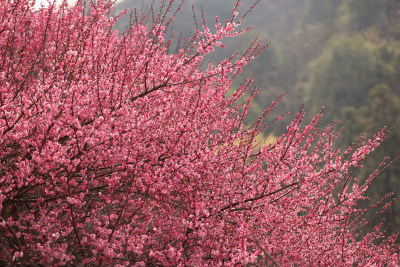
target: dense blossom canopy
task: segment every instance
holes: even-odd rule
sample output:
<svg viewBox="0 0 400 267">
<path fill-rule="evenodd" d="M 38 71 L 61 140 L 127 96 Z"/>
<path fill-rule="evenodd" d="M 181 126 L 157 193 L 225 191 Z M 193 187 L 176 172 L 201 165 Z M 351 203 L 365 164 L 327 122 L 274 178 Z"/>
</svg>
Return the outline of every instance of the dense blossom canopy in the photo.
<svg viewBox="0 0 400 267">
<path fill-rule="evenodd" d="M 356 174 L 365 156 L 373 150 L 387 134 L 383 130 L 370 140 L 361 137 L 360 143 L 342 150 L 332 148 L 336 134 L 331 128 L 318 130 L 318 115 L 307 126 L 300 126 L 305 112 L 300 111 L 285 134 L 269 145 L 257 145 L 254 140 L 268 125 L 261 122 L 276 103 L 271 105 L 249 129 L 242 122 L 249 108 L 253 95 L 246 101 L 239 101 L 250 86 L 251 78 L 227 98 L 232 79 L 263 48 L 256 39 L 244 54 L 215 64 L 201 65 L 204 56 L 222 44 L 221 39 L 235 36 L 241 20 L 237 12 L 238 2 L 233 11 L 232 19 L 223 23 L 217 22 L 215 30 L 209 29 L 204 20 L 194 35 L 175 53 L 169 52 L 170 40 L 164 37 L 173 16 L 168 16 L 173 1 L 164 1 L 162 10 L 153 17 L 152 26 L 145 26 L 146 17 L 132 12 L 131 26 L 125 33 L 113 31 L 114 18 L 109 17 L 110 3 L 100 1 L 87 7 L 79 3 L 73 7 L 51 5 L 40 9 L 33 9 L 33 3 L 27 0 L 0 0 L 0 263 L 12 265 L 39 264 L 49 266 L 71 265 L 156 266 L 191 266 L 304 265 L 323 266 L 388 264 L 395 266 L 399 260 L 393 245 L 395 238 L 384 239 L 378 231 L 360 236 L 360 229 L 369 222 L 362 216 L 366 211 L 355 208 L 369 184 L 380 173 L 378 169 L 364 185 L 355 183 Z"/>
</svg>

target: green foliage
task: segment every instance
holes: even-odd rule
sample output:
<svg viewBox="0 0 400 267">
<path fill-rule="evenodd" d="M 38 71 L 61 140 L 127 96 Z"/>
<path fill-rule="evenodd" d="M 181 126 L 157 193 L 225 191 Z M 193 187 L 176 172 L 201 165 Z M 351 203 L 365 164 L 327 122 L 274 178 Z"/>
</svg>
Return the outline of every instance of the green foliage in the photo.
<svg viewBox="0 0 400 267">
<path fill-rule="evenodd" d="M 344 21 L 351 30 L 357 31 L 361 31 L 371 27 L 376 27 L 380 28 L 384 27 L 387 22 L 385 12 L 385 5 L 387 1 L 383 0 L 345 0 L 342 7 L 343 19 Z"/>
<path fill-rule="evenodd" d="M 377 44 L 368 40 L 360 34 L 353 37 L 337 36 L 332 38 L 328 45 L 322 53 L 310 66 L 310 79 L 308 85 L 308 99 L 314 113 L 322 106 L 327 106 L 326 116 L 329 120 L 336 119 L 340 119 L 341 110 L 346 107 L 353 107 L 358 108 L 367 103 L 368 95 L 369 91 L 382 82 L 395 80 L 396 70 L 395 61 L 389 59 L 395 59 L 398 55 L 400 51 L 392 48 L 391 46 L 384 42 Z"/>
<path fill-rule="evenodd" d="M 331 0 L 307 0 L 305 8 L 303 15 L 303 23 L 307 24 L 324 23 L 322 24 L 330 23 L 334 20 L 336 16 L 336 12 L 338 8 L 342 2 L 342 0 L 333 1 Z"/>
<path fill-rule="evenodd" d="M 363 120 L 361 124 L 364 126 L 366 131 L 374 131 L 378 128 L 383 127 L 382 123 L 385 123 L 389 125 L 394 125 L 400 119 L 398 115 L 400 111 L 400 103 L 397 96 L 392 93 L 392 91 L 387 84 L 379 84 L 373 88 L 370 92 L 368 96 L 368 105 L 362 108 Z"/>
</svg>

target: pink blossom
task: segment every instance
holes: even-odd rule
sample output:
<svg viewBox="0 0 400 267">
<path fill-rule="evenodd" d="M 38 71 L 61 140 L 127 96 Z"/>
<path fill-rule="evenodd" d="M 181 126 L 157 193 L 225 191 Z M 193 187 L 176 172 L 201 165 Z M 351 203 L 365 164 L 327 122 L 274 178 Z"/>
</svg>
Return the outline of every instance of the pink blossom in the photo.
<svg viewBox="0 0 400 267">
<path fill-rule="evenodd" d="M 380 172 L 374 172 L 366 182 L 355 185 L 354 169 L 360 169 L 362 160 L 377 147 L 387 133 L 384 129 L 363 144 L 357 144 L 341 151 L 332 149 L 336 134 L 331 125 L 326 129 L 318 129 L 319 114 L 309 123 L 303 122 L 304 110 L 300 111 L 282 136 L 271 145 L 256 145 L 255 139 L 267 126 L 262 121 L 276 105 L 278 101 L 272 103 L 248 129 L 242 123 L 248 112 L 254 95 L 241 102 L 251 83 L 251 78 L 227 98 L 234 76 L 265 48 L 257 38 L 239 60 L 228 59 L 202 68 L 202 59 L 217 46 L 222 46 L 221 39 L 243 33 L 236 30 L 241 21 L 236 19 L 240 2 L 236 4 L 231 20 L 224 24 L 217 21 L 214 33 L 203 20 L 186 47 L 175 54 L 170 53 L 170 42 L 167 38 L 168 22 L 160 25 L 156 15 L 153 26 L 141 25 L 145 22 L 135 18 L 127 31 L 121 34 L 111 30 L 117 18 L 109 18 L 111 4 L 107 1 L 93 1 L 86 10 L 81 1 L 75 6 L 50 7 L 34 10 L 28 0 L 12 1 L 0 0 L 0 135 L 0 237 L 1 261 L 11 265 L 78 266 L 85 264 L 104 266 L 209 266 L 262 265 L 337 266 L 357 264 L 361 266 L 399 265 L 398 249 L 394 245 L 397 237 L 383 238 L 378 228 L 364 236 L 358 230 L 370 222 L 363 217 L 367 211 L 356 209 L 355 204 L 364 198 L 364 192 Z M 388 208 L 387 196 L 372 208 Z M 388 166 L 385 161 L 379 169 Z"/>
</svg>

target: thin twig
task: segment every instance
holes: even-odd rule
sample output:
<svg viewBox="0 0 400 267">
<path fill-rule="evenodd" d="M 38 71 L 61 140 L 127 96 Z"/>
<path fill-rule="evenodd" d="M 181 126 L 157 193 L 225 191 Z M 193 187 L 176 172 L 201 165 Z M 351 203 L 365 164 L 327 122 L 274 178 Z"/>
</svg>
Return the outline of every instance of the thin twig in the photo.
<svg viewBox="0 0 400 267">
<path fill-rule="evenodd" d="M 275 266 L 281 267 L 281 265 L 274 259 L 270 253 L 268 253 L 266 249 L 261 245 L 259 241 L 256 237 L 253 230 L 251 228 L 249 229 L 252 235 L 252 238 L 254 242 L 261 251 L 263 251 L 263 252 L 267 258 L 271 260 Z"/>
</svg>

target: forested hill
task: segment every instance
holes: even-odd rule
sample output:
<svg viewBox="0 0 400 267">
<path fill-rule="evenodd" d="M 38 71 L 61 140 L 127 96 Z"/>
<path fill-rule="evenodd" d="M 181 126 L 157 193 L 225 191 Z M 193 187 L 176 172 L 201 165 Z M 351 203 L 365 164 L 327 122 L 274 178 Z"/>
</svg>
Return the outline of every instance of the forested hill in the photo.
<svg viewBox="0 0 400 267">
<path fill-rule="evenodd" d="M 245 49 L 253 37 L 259 35 L 271 46 L 245 70 L 237 82 L 256 73 L 254 85 L 262 89 L 258 96 L 249 120 L 254 120 L 258 114 L 283 92 L 288 92 L 280 106 L 271 116 L 290 111 L 291 115 L 281 122 L 269 128 L 270 133 L 278 135 L 285 131 L 285 127 L 304 101 L 309 119 L 325 105 L 324 122 L 329 123 L 335 120 L 342 132 L 337 146 L 349 145 L 364 133 L 371 135 L 385 125 L 393 127 L 392 132 L 387 139 L 365 163 L 367 172 L 358 174 L 361 180 L 377 166 L 384 156 L 394 157 L 400 154 L 400 1 L 394 0 L 262 0 L 247 18 L 244 26 L 254 25 L 253 31 L 247 35 L 228 42 L 228 52 Z M 230 16 L 235 1 L 219 0 L 192 0 L 187 2 L 173 24 L 173 30 L 186 33 L 195 27 L 191 5 L 194 5 L 199 17 L 201 13 L 200 8 L 203 7 L 209 25 L 213 24 L 216 14 L 223 20 Z M 394 232 L 400 230 L 400 163 L 395 163 L 391 169 L 383 173 L 378 183 L 371 187 L 369 194 L 375 202 L 378 195 L 393 192 L 398 199 L 385 215 L 388 223 L 388 232 Z M 126 0 L 117 5 L 117 12 L 127 8 L 131 9 L 136 6 L 140 10 L 144 3 L 151 2 Z M 239 12 L 248 9 L 251 1 L 242 1 Z M 128 16 L 121 20 L 120 28 L 128 22 Z"/>
</svg>

